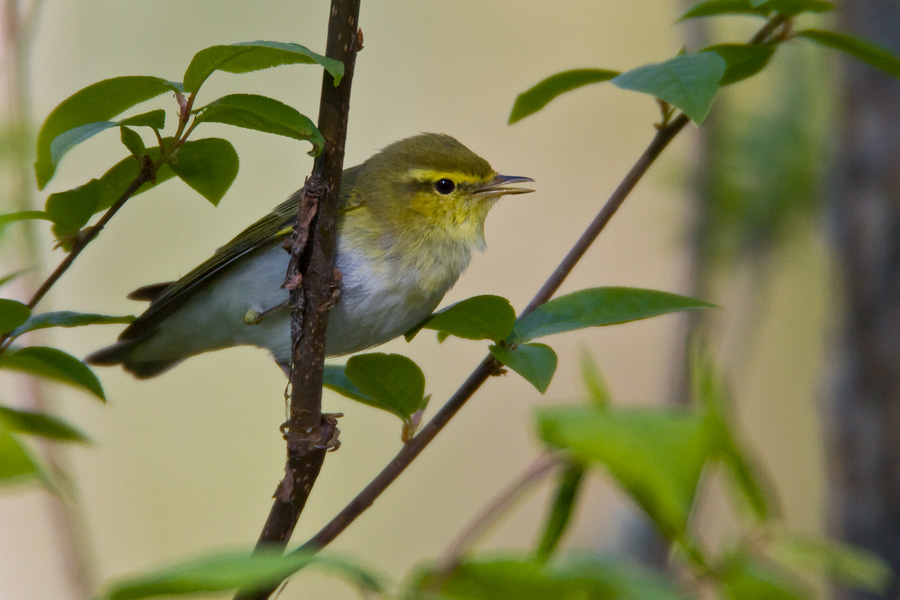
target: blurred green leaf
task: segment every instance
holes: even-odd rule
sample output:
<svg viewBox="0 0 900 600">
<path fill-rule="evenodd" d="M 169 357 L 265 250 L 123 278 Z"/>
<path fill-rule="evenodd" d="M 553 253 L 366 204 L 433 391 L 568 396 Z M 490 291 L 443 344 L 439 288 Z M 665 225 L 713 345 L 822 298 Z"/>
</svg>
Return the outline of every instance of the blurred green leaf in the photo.
<svg viewBox="0 0 900 600">
<path fill-rule="evenodd" d="M 130 323 L 134 321 L 135 317 L 131 315 L 119 316 L 112 316 L 88 313 L 80 313 L 69 311 L 53 311 L 32 316 L 20 326 L 13 331 L 13 336 L 18 336 L 29 331 L 53 327 L 76 327 L 97 324 L 115 324 Z"/>
<path fill-rule="evenodd" d="M 752 556 L 737 556 L 732 558 L 719 577 L 725 593 L 723 597 L 729 600 L 812 600 L 816 597 L 813 590 L 797 576 L 768 561 Z"/>
<path fill-rule="evenodd" d="M 723 86 L 732 84 L 750 77 L 761 71 L 768 63 L 775 51 L 775 46 L 769 45 L 725 44 L 720 44 L 705 48 L 702 52 L 714 52 L 726 62 L 726 71 L 719 83 Z"/>
<path fill-rule="evenodd" d="M 726 67 L 725 61 L 715 53 L 701 52 L 701 53 L 680 55 L 661 63 L 645 65 L 618 75 L 610 81 L 618 87 L 647 94 L 665 101 L 681 110 L 697 124 L 701 124 L 706 117 L 720 87 L 719 82 L 725 73 Z"/>
<path fill-rule="evenodd" d="M 541 394 L 545 393 L 551 382 L 557 366 L 558 359 L 556 354 L 548 345 L 537 343 L 526 343 L 511 347 L 496 344 L 489 347 L 490 353 L 499 361 L 523 377 L 537 389 Z"/>
<path fill-rule="evenodd" d="M 512 124 L 539 111 L 558 96 L 584 86 L 595 83 L 605 82 L 619 75 L 619 71 L 599 69 L 576 69 L 557 73 L 543 80 L 517 97 L 508 120 L 508 124 Z"/>
<path fill-rule="evenodd" d="M 79 442 L 83 443 L 90 441 L 83 433 L 73 426 L 54 416 L 43 413 L 18 410 L 0 405 L 0 429 L 10 432 L 37 436 L 58 441 Z"/>
<path fill-rule="evenodd" d="M 8 369 L 26 372 L 80 388 L 89 392 L 105 401 L 105 396 L 101 385 L 95 374 L 83 363 L 74 357 L 60 350 L 48 347 L 34 346 L 9 350 L 0 357 L 0 369 Z"/>
<path fill-rule="evenodd" d="M 52 177 L 55 171 L 55 161 L 51 157 L 51 145 L 57 137 L 66 132 L 90 124 L 108 120 L 135 105 L 169 91 L 175 91 L 178 87 L 173 83 L 157 77 L 141 76 L 127 76 L 104 80 L 93 84 L 77 92 L 58 105 L 45 120 L 38 137 L 35 170 L 39 189 L 43 188 Z"/>
<path fill-rule="evenodd" d="M 742 14 L 766 17 L 769 11 L 765 9 L 753 5 L 747 0 L 706 0 L 693 6 L 678 19 L 683 20 L 694 18 L 714 16 L 726 14 Z"/>
<path fill-rule="evenodd" d="M 140 135 L 134 130 L 124 126 L 120 126 L 120 139 L 124 146 L 136 157 L 142 157 L 146 152 L 146 148 Z"/>
<path fill-rule="evenodd" d="M 593 407 L 568 407 L 542 410 L 537 414 L 541 438 L 554 447 L 568 451 L 576 460 L 600 462 L 670 539 L 683 539 L 701 474 L 707 462 L 720 451 L 720 439 L 700 415 L 682 411 L 656 409 L 600 410 Z"/>
<path fill-rule="evenodd" d="M 740 445 L 731 409 L 732 404 L 727 392 L 724 378 L 715 368 L 708 354 L 698 351 L 694 351 L 691 358 L 692 393 L 694 400 L 704 407 L 709 425 L 719 431 L 719 437 L 721 445 L 721 458 L 733 481 L 739 497 L 752 512 L 755 517 L 764 521 L 772 516 L 774 500 L 764 485 L 760 470 L 752 463 L 751 455 Z"/>
<path fill-rule="evenodd" d="M 50 216 L 41 211 L 20 211 L 22 212 L 9 213 L 0 215 L 0 233 L 8 225 L 15 222 L 27 220 L 50 220 Z"/>
<path fill-rule="evenodd" d="M 187 142 L 181 146 L 169 162 L 169 166 L 176 175 L 215 206 L 225 194 L 236 177 L 239 166 L 239 158 L 233 147 L 228 141 L 218 138 L 206 138 Z"/>
<path fill-rule="evenodd" d="M 51 194 L 47 199 L 45 206 L 45 211 L 54 224 L 54 234 L 59 237 L 77 232 L 88 223 L 91 217 L 96 211 L 101 192 L 100 182 L 96 179 L 92 179 L 84 185 L 68 190 Z"/>
<path fill-rule="evenodd" d="M 8 485 L 22 482 L 24 480 L 38 477 L 41 473 L 39 466 L 24 446 L 12 435 L 0 426 L 0 486 Z"/>
<path fill-rule="evenodd" d="M 779 13 L 785 16 L 793 16 L 805 13 L 819 13 L 830 12 L 836 8 L 835 3 L 827 0 L 753 0 L 755 5 L 765 8 L 770 11 Z"/>
<path fill-rule="evenodd" d="M 344 369 L 344 375 L 356 388 L 343 387 L 350 393 L 344 395 L 390 412 L 405 420 L 410 419 L 414 413 L 420 409 L 425 401 L 425 377 L 418 365 L 410 359 L 402 355 L 378 353 L 370 353 L 352 356 Z M 341 391 L 336 385 L 328 384 L 331 388 Z M 341 383 L 336 377 L 331 381 Z"/>
<path fill-rule="evenodd" d="M 235 94 L 220 98 L 202 108 L 195 119 L 195 123 L 216 122 L 288 137 L 293 139 L 312 142 L 313 150 L 309 153 L 316 157 L 324 147 L 325 141 L 320 132 L 310 119 L 292 107 L 268 97 L 250 94 Z"/>
<path fill-rule="evenodd" d="M 806 12 L 819 13 L 831 11 L 835 8 L 834 4 L 825 0 L 706 0 L 695 5 L 684 14 L 679 20 L 684 20 L 692 18 L 715 16 L 727 14 L 739 14 L 766 17 L 776 11 L 786 16 L 792 16 Z"/>
<path fill-rule="evenodd" d="M 186 92 L 195 92 L 212 73 L 218 70 L 239 74 L 289 64 L 320 64 L 332 75 L 336 87 L 340 83 L 344 68 L 341 62 L 318 54 L 299 44 L 264 41 L 256 41 L 226 45 L 209 46 L 195 54 L 184 75 L 184 88 Z"/>
<path fill-rule="evenodd" d="M 0 286 L 4 285 L 10 281 L 20 276 L 30 270 L 30 268 L 23 268 L 3 276 L 0 276 Z M 0 229 L 2 229 L 2 225 L 0 225 Z M 38 213 L 43 214 L 44 213 Z"/>
<path fill-rule="evenodd" d="M 775 559 L 789 567 L 809 568 L 825 574 L 841 583 L 879 595 L 883 595 L 894 576 L 890 565 L 873 553 L 858 547 L 806 535 L 782 533 L 775 537 L 768 546 L 768 550 Z"/>
<path fill-rule="evenodd" d="M 618 324 L 679 311 L 713 307 L 714 305 L 696 299 L 660 291 L 635 288 L 615 287 L 600 287 L 582 290 L 550 300 L 522 319 L 516 326 L 513 333 L 513 341 L 525 341 L 549 335 L 590 327 Z"/>
<path fill-rule="evenodd" d="M 529 559 L 496 557 L 477 561 L 467 561 L 455 567 L 450 574 L 422 572 L 413 584 L 422 594 L 411 596 L 417 598 L 439 598 L 446 600 L 572 600 L 597 599 L 686 600 L 686 597 L 677 592 L 674 584 L 648 570 L 632 566 L 623 562 L 603 561 L 595 559 L 570 560 L 560 565 L 543 564 Z"/>
<path fill-rule="evenodd" d="M 378 580 L 358 566 L 342 559 L 295 553 L 282 555 L 274 551 L 236 552 L 206 556 L 193 560 L 181 561 L 173 565 L 125 579 L 113 584 L 100 598 L 107 600 L 134 600 L 164 596 L 179 596 L 239 589 L 247 591 L 259 590 L 277 583 L 309 564 L 321 565 L 346 580 L 369 592 L 380 591 L 382 586 Z"/>
<path fill-rule="evenodd" d="M 824 30 L 806 29 L 797 32 L 795 36 L 808 39 L 818 44 L 838 50 L 886 73 L 900 80 L 900 59 L 885 49 L 874 45 L 864 40 L 855 37 Z"/>
<path fill-rule="evenodd" d="M 434 330 L 465 339 L 476 340 L 486 339 L 498 341 L 507 337 L 512 330 L 516 317 L 514 310 L 506 298 L 493 295 L 482 295 L 466 299 L 447 307 L 431 316 L 422 324 L 422 328 Z"/>
<path fill-rule="evenodd" d="M 583 383 L 589 395 L 591 402 L 595 407 L 602 408 L 608 407 L 611 402 L 611 394 L 599 368 L 592 356 L 585 349 L 581 355 L 580 364 Z"/>
<path fill-rule="evenodd" d="M 15 300 L 0 298 L 0 333 L 7 333 L 15 329 L 26 322 L 31 313 L 31 309 L 27 305 Z"/>
<path fill-rule="evenodd" d="M 546 561 L 553 554 L 566 531 L 577 500 L 584 474 L 584 466 L 576 464 L 570 464 L 560 471 L 552 505 L 544 526 L 542 534 L 536 550 L 536 558 L 540 561 Z"/>
</svg>

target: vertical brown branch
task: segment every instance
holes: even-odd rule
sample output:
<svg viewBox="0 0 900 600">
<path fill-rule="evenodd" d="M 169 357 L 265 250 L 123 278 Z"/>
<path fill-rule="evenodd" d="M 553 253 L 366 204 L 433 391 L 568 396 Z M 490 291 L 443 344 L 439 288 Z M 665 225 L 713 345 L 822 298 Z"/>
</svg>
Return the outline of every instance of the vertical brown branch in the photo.
<svg viewBox="0 0 900 600">
<path fill-rule="evenodd" d="M 312 175 L 298 195 L 298 217 L 291 240 L 290 259 L 285 286 L 290 291 L 291 309 L 292 365 L 290 377 L 291 394 L 288 420 L 282 427 L 287 443 L 287 458 L 284 478 L 277 488 L 272 509 L 258 541 L 257 548 L 285 548 L 323 463 L 325 452 L 338 446 L 335 415 L 321 415 L 321 394 L 328 312 L 336 299 L 337 282 L 334 266 L 335 262 L 336 218 L 338 210 L 351 85 L 356 53 L 361 47 L 358 26 L 359 0 L 332 0 L 329 22 L 326 55 L 344 63 L 344 77 L 337 87 L 327 71 L 323 77 L 318 126 L 326 141 L 323 151 L 314 164 Z M 266 598 L 272 590 L 266 590 L 253 595 L 239 597 Z"/>
</svg>

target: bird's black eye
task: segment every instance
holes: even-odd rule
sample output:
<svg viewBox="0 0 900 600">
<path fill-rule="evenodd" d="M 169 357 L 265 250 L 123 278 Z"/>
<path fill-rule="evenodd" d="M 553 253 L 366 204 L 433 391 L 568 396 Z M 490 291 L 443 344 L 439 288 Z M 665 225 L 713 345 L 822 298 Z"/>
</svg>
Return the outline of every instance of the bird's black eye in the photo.
<svg viewBox="0 0 900 600">
<path fill-rule="evenodd" d="M 434 183 L 434 188 L 439 194 L 443 195 L 447 195 L 453 192 L 456 188 L 456 184 L 450 179 L 446 178 L 442 178 Z"/>
</svg>

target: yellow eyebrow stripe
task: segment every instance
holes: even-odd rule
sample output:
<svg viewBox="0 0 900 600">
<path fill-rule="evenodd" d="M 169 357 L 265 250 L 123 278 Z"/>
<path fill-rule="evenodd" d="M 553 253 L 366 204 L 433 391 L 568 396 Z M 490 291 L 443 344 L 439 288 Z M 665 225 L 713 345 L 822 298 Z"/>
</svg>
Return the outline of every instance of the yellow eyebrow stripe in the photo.
<svg viewBox="0 0 900 600">
<path fill-rule="evenodd" d="M 484 179 L 478 176 L 460 172 L 441 171 L 417 168 L 408 170 L 404 178 L 406 181 L 433 182 L 445 178 L 453 180 L 456 184 L 475 183 L 483 183 Z"/>
</svg>

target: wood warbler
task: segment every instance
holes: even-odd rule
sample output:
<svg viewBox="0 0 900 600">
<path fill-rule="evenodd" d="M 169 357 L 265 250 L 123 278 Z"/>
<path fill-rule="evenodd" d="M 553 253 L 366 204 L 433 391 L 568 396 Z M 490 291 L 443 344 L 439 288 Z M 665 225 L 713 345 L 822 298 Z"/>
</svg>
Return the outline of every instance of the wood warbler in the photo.
<svg viewBox="0 0 900 600">
<path fill-rule="evenodd" d="M 337 243 L 336 266 L 341 273 L 339 302 L 330 311 L 326 348 L 327 355 L 346 354 L 381 344 L 406 332 L 429 315 L 465 269 L 474 249 L 484 249 L 484 222 L 490 207 L 503 195 L 534 191 L 508 185 L 532 180 L 526 177 L 498 175 L 485 161 L 450 136 L 426 133 L 392 143 L 363 163 L 343 172 Z M 192 355 L 238 345 L 266 347 L 286 373 L 291 361 L 288 292 L 282 286 L 289 256 L 281 245 L 295 222 L 299 191 L 214 253 L 212 257 L 176 281 L 142 287 L 128 298 L 151 301 L 148 309 L 122 332 L 117 342 L 86 357 L 94 365 L 120 365 L 140 379 L 155 376 Z"/>
</svg>

